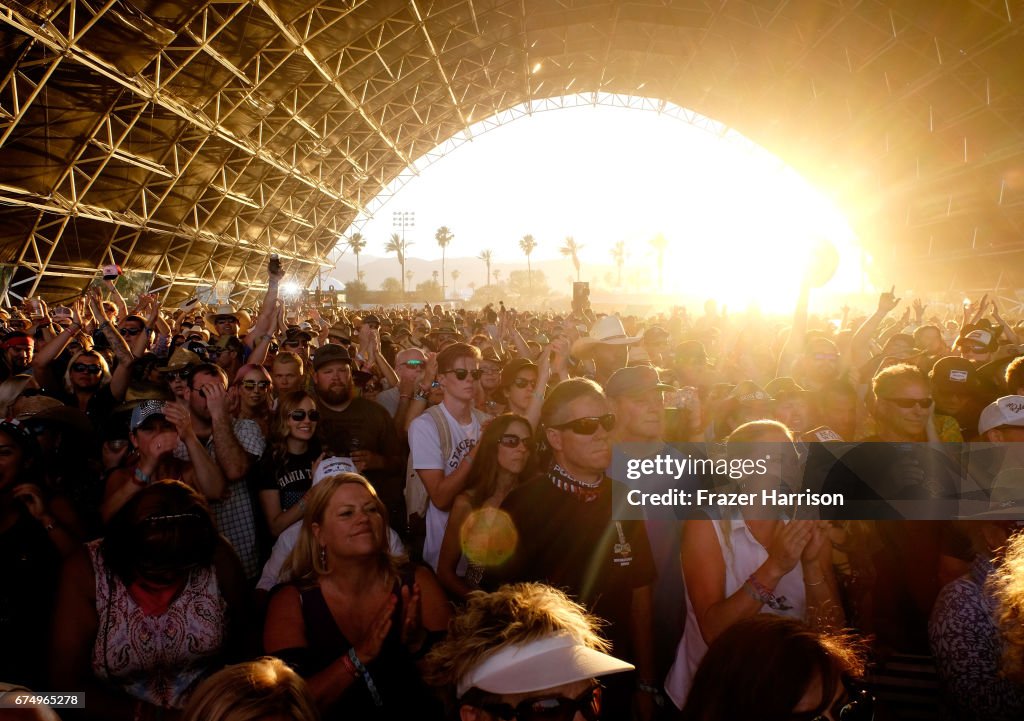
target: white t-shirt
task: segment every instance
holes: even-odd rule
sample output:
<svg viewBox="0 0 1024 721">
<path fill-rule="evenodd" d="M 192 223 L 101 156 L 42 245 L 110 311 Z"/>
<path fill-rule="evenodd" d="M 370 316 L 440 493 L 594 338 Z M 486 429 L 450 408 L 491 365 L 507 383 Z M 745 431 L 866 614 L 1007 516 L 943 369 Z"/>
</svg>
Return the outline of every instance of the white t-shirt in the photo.
<svg viewBox="0 0 1024 721">
<path fill-rule="evenodd" d="M 446 459 L 441 458 L 441 442 L 435 420 L 425 413 L 415 419 L 409 427 L 409 442 L 413 468 L 417 470 L 443 470 L 445 477 L 451 475 L 478 441 L 481 433 L 480 422 L 474 417 L 468 425 L 461 425 L 449 412 L 443 402 L 440 407 L 448 424 L 452 440 L 451 455 Z M 426 520 L 426 536 L 424 544 L 423 558 L 436 571 L 442 542 L 449 515 L 447 511 L 441 511 L 431 501 L 428 505 Z"/>
</svg>

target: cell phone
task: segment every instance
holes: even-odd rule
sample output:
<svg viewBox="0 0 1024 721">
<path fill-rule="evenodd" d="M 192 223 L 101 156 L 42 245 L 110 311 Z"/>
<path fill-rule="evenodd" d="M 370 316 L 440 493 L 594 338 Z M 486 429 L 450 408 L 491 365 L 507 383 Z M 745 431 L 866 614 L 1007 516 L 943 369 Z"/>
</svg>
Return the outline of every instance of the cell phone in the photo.
<svg viewBox="0 0 1024 721">
<path fill-rule="evenodd" d="M 279 256 L 275 253 L 276 254 L 271 254 L 268 263 L 268 274 L 275 275 L 279 274 L 281 267 Z"/>
<path fill-rule="evenodd" d="M 187 310 L 199 304 L 199 298 L 194 296 L 184 302 L 178 307 L 183 310 Z"/>
<path fill-rule="evenodd" d="M 110 281 L 116 280 L 120 276 L 122 272 L 119 266 L 115 264 L 110 264 L 102 267 L 103 279 Z"/>
</svg>

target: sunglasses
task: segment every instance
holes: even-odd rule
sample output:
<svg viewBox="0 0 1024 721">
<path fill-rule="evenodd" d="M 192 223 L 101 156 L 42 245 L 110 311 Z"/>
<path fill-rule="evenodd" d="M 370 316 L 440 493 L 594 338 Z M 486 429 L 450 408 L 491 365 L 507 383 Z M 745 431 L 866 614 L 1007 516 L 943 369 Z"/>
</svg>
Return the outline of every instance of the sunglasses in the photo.
<svg viewBox="0 0 1024 721">
<path fill-rule="evenodd" d="M 482 704 L 477 707 L 504 721 L 572 721 L 578 712 L 587 721 L 598 721 L 601 710 L 601 686 L 593 686 L 574 700 L 561 696 L 540 697 L 523 700 L 514 707 L 509 704 Z"/>
<path fill-rule="evenodd" d="M 512 449 L 518 448 L 521 445 L 525 447 L 528 451 L 533 449 L 534 444 L 531 438 L 521 437 L 514 434 L 503 434 L 498 440 L 498 442 L 501 446 Z"/>
<path fill-rule="evenodd" d="M 928 409 L 933 405 L 934 401 L 932 398 L 918 399 L 910 398 L 883 398 L 880 400 L 885 400 L 893 403 L 898 407 L 904 409 L 909 409 L 917 406 L 923 409 Z"/>
<path fill-rule="evenodd" d="M 228 323 L 228 322 L 237 324 L 238 323 L 237 319 L 233 316 L 218 316 L 213 320 L 217 324 Z"/>
<path fill-rule="evenodd" d="M 308 411 L 300 409 L 289 412 L 289 419 L 299 422 L 306 420 L 307 416 L 310 421 L 315 422 L 319 421 L 320 415 L 318 411 L 314 409 Z"/>
<path fill-rule="evenodd" d="M 412 359 L 404 362 L 402 364 L 410 368 L 419 368 L 425 365 L 425 361 L 418 359 Z"/>
<path fill-rule="evenodd" d="M 242 388 L 248 391 L 252 391 L 257 389 L 261 390 L 266 390 L 271 386 L 271 382 L 264 380 L 262 381 L 246 380 L 240 383 Z"/>
<path fill-rule="evenodd" d="M 615 427 L 616 417 L 612 412 L 598 417 L 586 417 L 580 418 L 550 427 L 556 430 L 569 430 L 578 435 L 594 435 L 600 427 L 607 431 L 611 431 Z"/>
<path fill-rule="evenodd" d="M 459 369 L 451 369 L 440 372 L 443 374 L 451 373 L 455 376 L 457 380 L 461 381 L 465 380 L 468 376 L 472 376 L 473 380 L 479 380 L 482 375 L 482 371 L 478 369 L 467 370 L 469 369 L 457 368 Z"/>
<path fill-rule="evenodd" d="M 309 342 L 305 340 L 301 339 L 295 340 L 287 340 L 283 343 L 284 347 L 297 348 L 303 346 L 307 346 Z"/>
<path fill-rule="evenodd" d="M 513 385 L 517 388 L 521 389 L 529 387 L 536 388 L 537 382 L 535 379 L 519 378 L 515 378 L 513 381 Z"/>
<path fill-rule="evenodd" d="M 91 364 L 76 363 L 71 366 L 72 372 L 95 374 L 100 374 L 102 370 L 99 365 Z"/>
<path fill-rule="evenodd" d="M 130 328 L 126 327 L 124 328 L 118 328 L 119 331 L 122 336 L 135 336 L 140 334 L 143 330 L 136 328 Z"/>
<path fill-rule="evenodd" d="M 178 371 L 168 371 L 162 374 L 164 378 L 169 381 L 175 381 L 179 380 L 186 381 L 191 377 L 191 370 L 180 370 Z"/>
<path fill-rule="evenodd" d="M 960 347 L 963 352 L 974 354 L 983 354 L 987 352 L 987 348 L 985 346 L 967 345 L 961 345 Z"/>
<path fill-rule="evenodd" d="M 843 680 L 846 691 L 843 698 L 836 702 L 831 708 L 831 718 L 840 721 L 874 721 L 874 707 L 875 699 L 866 689 L 855 689 L 850 681 Z M 821 714 L 812 717 L 808 714 L 794 714 L 792 720 L 797 721 L 810 717 L 808 721 L 828 721 L 829 716 Z"/>
</svg>

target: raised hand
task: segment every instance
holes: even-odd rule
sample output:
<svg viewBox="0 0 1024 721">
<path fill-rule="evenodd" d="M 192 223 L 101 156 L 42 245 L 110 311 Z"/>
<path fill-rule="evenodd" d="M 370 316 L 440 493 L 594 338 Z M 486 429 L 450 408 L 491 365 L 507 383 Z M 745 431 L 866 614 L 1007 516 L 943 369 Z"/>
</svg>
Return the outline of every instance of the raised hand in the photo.
<svg viewBox="0 0 1024 721">
<path fill-rule="evenodd" d="M 422 624 L 421 589 L 418 583 L 414 583 L 411 588 L 403 586 L 401 590 L 402 603 L 404 610 L 401 637 L 402 642 L 413 652 L 418 651 L 424 641 L 425 633 Z"/>
<path fill-rule="evenodd" d="M 398 599 L 393 593 L 382 606 L 371 622 L 368 631 L 360 643 L 355 648 L 356 655 L 364 665 L 369 664 L 379 655 L 384 642 L 392 625 L 392 616 Z"/>
<path fill-rule="evenodd" d="M 923 320 L 925 308 L 928 307 L 924 304 L 923 304 L 920 298 L 915 298 L 912 304 L 916 319 L 919 324 Z"/>
<path fill-rule="evenodd" d="M 889 292 L 885 292 L 880 294 L 877 308 L 878 312 L 887 314 L 897 307 L 898 304 L 901 299 L 896 297 L 894 292 L 895 287 L 894 284 Z"/>
<path fill-rule="evenodd" d="M 768 549 L 769 558 L 774 561 L 780 571 L 784 574 L 792 570 L 802 559 L 802 555 L 812 536 L 814 521 L 793 521 L 777 526 L 774 536 Z"/>
</svg>

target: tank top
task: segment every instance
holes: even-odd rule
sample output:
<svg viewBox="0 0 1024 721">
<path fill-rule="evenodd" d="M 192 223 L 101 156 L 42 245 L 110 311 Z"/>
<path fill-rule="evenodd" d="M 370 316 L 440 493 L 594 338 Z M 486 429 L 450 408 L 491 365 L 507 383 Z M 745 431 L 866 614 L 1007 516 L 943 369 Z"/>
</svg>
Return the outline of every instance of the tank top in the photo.
<svg viewBox="0 0 1024 721">
<path fill-rule="evenodd" d="M 749 576 L 768 559 L 768 551 L 754 537 L 742 518 L 733 518 L 723 522 L 714 521 L 713 525 L 725 564 L 725 598 L 729 597 L 741 588 Z M 666 692 L 678 708 L 682 708 L 691 687 L 693 676 L 708 648 L 701 633 L 688 589 L 685 594 L 686 606 L 686 619 L 683 635 L 677 647 L 676 658 L 667 675 L 665 686 Z M 791 608 L 776 611 L 765 604 L 760 611 L 801 619 L 805 618 L 806 604 L 802 567 L 799 562 L 792 571 L 783 576 L 774 590 L 775 597 L 784 597 Z M 730 544 L 726 543 L 722 530 L 729 535 Z"/>
<path fill-rule="evenodd" d="M 98 628 L 92 654 L 92 666 L 95 677 L 120 688 L 134 698 L 165 708 L 183 708 L 195 686 L 215 669 L 226 635 L 226 604 L 220 592 L 214 566 L 192 570 L 183 588 L 164 613 L 152 616 L 145 615 L 120 578 L 105 567 L 100 547 L 102 539 L 86 544 L 94 567 Z"/>
</svg>

